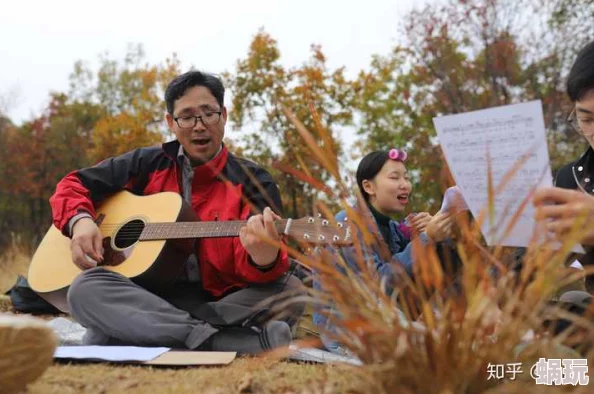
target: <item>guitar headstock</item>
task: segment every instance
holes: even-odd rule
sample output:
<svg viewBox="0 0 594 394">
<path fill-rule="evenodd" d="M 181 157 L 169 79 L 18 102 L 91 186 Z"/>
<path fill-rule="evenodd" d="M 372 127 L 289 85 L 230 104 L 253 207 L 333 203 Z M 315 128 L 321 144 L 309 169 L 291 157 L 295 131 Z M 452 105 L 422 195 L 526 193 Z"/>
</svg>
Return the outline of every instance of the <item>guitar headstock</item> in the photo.
<svg viewBox="0 0 594 394">
<path fill-rule="evenodd" d="M 321 217 L 305 217 L 298 219 L 288 219 L 286 228 L 284 229 L 283 233 L 293 238 L 295 241 L 310 244 L 330 244 L 342 246 L 352 244 L 350 229 L 346 222 L 338 222 L 334 220 L 330 221 Z"/>
</svg>

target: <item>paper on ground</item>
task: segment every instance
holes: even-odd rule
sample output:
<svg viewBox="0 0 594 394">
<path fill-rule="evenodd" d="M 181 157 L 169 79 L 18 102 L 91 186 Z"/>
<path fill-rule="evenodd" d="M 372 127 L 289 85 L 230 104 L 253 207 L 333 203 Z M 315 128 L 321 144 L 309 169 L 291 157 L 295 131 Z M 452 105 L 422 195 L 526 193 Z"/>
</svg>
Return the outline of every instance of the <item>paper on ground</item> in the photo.
<svg viewBox="0 0 594 394">
<path fill-rule="evenodd" d="M 526 160 L 501 192 L 494 196 L 494 214 L 486 216 L 481 229 L 488 244 L 521 247 L 528 247 L 535 228 L 534 209 L 530 195 L 537 187 L 549 187 L 553 185 L 542 110 L 542 106 L 540 100 L 524 103 L 435 118 L 433 120 L 441 146 L 453 177 L 473 215 L 477 218 L 480 211 L 488 206 L 488 154 L 490 156 L 492 183 L 495 188 L 502 183 L 504 177 L 524 156 Z M 509 224 L 525 199 L 529 199 L 518 221 L 508 233 L 504 235 Z"/>
<path fill-rule="evenodd" d="M 143 362 L 152 360 L 164 353 L 170 350 L 170 348 L 162 347 L 146 347 L 124 346 L 58 346 L 55 352 L 54 358 L 74 359 L 95 360 L 118 362 L 126 362 L 130 361 Z"/>
<path fill-rule="evenodd" d="M 288 358 L 292 360 L 321 363 L 344 363 L 361 366 L 362 362 L 356 357 L 342 356 L 323 350 L 315 348 L 298 348 L 294 346 L 290 346 L 291 351 Z"/>
</svg>

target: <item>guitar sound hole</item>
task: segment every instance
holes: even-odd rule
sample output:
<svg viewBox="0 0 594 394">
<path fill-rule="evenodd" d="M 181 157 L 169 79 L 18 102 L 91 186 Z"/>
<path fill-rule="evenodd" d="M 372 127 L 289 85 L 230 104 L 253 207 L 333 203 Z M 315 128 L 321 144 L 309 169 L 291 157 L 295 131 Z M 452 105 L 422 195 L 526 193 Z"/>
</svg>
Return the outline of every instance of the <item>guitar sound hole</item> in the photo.
<svg viewBox="0 0 594 394">
<path fill-rule="evenodd" d="M 141 220 L 137 219 L 131 221 L 127 223 L 119 230 L 114 239 L 114 244 L 116 248 L 120 249 L 124 249 L 129 247 L 137 242 L 146 224 Z"/>
</svg>

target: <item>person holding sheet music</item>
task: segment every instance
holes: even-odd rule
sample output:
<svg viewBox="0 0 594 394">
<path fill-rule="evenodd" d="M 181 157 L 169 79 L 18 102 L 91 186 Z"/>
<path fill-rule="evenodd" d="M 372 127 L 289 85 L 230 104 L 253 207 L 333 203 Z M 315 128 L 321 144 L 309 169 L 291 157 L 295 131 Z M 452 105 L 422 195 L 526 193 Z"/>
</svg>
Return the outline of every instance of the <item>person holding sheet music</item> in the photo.
<svg viewBox="0 0 594 394">
<path fill-rule="evenodd" d="M 540 190 L 535 193 L 534 202 L 537 207 L 536 216 L 537 220 L 544 220 L 548 229 L 560 237 L 567 235 L 580 215 L 587 215 L 589 219 L 584 223 L 588 226 L 582 232 L 582 241 L 587 253 L 579 258 L 580 263 L 585 266 L 594 266 L 594 233 L 590 227 L 593 222 L 590 218 L 594 212 L 594 165 L 594 40 L 581 49 L 571 68 L 567 80 L 567 93 L 574 106 L 568 118 L 569 125 L 577 132 L 584 136 L 589 145 L 585 153 L 577 160 L 564 166 L 558 171 L 555 181 L 555 188 L 548 188 Z M 586 286 L 589 292 L 594 291 L 594 276 L 588 276 L 586 280 Z"/>
<path fill-rule="evenodd" d="M 412 184 L 405 164 L 407 153 L 398 149 L 371 152 L 362 159 L 357 168 L 356 177 L 357 184 L 364 201 L 354 207 L 356 213 L 367 222 L 370 233 L 374 235 L 376 242 L 367 246 L 360 235 L 353 239 L 362 247 L 365 259 L 372 263 L 380 279 L 385 280 L 387 293 L 392 293 L 399 267 L 409 275 L 413 276 L 414 259 L 411 238 L 418 237 L 423 244 L 443 241 L 450 237 L 455 221 L 451 214 L 440 212 L 433 216 L 426 212 L 408 215 L 405 221 L 399 222 L 391 218 L 396 215 L 402 215 L 407 209 L 412 191 Z M 325 308 L 314 313 L 314 323 L 321 331 L 334 330 L 326 316 L 332 310 Z M 341 248 L 340 253 L 351 269 L 357 270 L 357 254 L 355 246 Z M 327 350 L 343 355 L 346 351 L 334 340 L 322 334 L 322 340 Z M 335 215 L 336 221 L 343 221 L 348 217 L 344 210 Z M 314 287 L 318 290 L 323 290 L 319 281 L 314 274 Z M 343 269 L 337 266 L 338 271 Z"/>
<path fill-rule="evenodd" d="M 288 272 L 289 262 L 287 252 L 261 238 L 281 240 L 274 224 L 282 210 L 280 194 L 270 174 L 258 165 L 231 154 L 222 142 L 227 118 L 227 111 L 224 105 L 224 87 L 219 77 L 197 71 L 191 71 L 174 78 L 165 91 L 167 125 L 178 139 L 155 147 L 139 148 L 118 157 L 108 159 L 92 167 L 72 172 L 59 182 L 51 201 L 54 225 L 71 238 L 72 260 L 83 270 L 70 287 L 67 298 L 71 315 L 88 329 L 84 343 L 99 345 L 122 344 L 239 352 L 252 354 L 291 343 L 290 324 L 294 324 L 303 311 L 303 304 L 294 304 L 287 308 L 285 319 L 270 322 L 265 309 L 255 307 L 266 299 L 288 289 L 299 295 L 304 292 L 301 282 Z M 142 288 L 126 277 L 100 267 L 103 257 L 102 235 L 96 223 L 96 204 L 122 189 L 138 195 L 147 195 L 166 191 L 179 193 L 202 221 L 247 220 L 247 226 L 241 229 L 238 237 L 198 239 L 196 244 L 194 257 L 189 259 L 172 292 L 158 296 Z"/>
<path fill-rule="evenodd" d="M 584 136 L 589 145 L 585 153 L 577 160 L 564 166 L 559 170 L 554 185 L 566 189 L 575 189 L 590 194 L 594 194 L 594 68 L 594 40 L 581 50 L 569 73 L 567 81 L 567 93 L 573 104 L 573 108 L 568 118 L 568 122 L 574 130 Z"/>
</svg>

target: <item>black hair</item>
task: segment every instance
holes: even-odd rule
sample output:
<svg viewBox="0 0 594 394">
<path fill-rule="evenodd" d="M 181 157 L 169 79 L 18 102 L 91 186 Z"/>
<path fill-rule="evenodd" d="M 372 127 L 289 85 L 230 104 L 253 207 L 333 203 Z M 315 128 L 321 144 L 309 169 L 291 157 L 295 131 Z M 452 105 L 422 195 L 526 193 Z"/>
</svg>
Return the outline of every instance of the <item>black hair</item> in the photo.
<svg viewBox="0 0 594 394">
<path fill-rule="evenodd" d="M 589 91 L 594 89 L 594 40 L 581 49 L 569 73 L 567 80 L 567 92 L 572 102 L 580 101 Z"/>
<path fill-rule="evenodd" d="M 207 88 L 215 98 L 221 108 L 224 106 L 224 97 L 225 89 L 220 78 L 215 75 L 193 70 L 180 75 L 175 78 L 170 82 L 165 91 L 165 99 L 167 110 L 170 115 L 173 115 L 174 105 L 175 101 L 184 95 L 187 90 L 195 86 L 203 86 Z"/>
<path fill-rule="evenodd" d="M 369 195 L 365 191 L 363 187 L 362 183 L 364 179 L 370 180 L 374 178 L 379 172 L 389 158 L 389 151 L 373 151 L 365 156 L 360 162 L 357 169 L 356 176 L 357 185 L 365 200 L 368 201 Z"/>
</svg>

